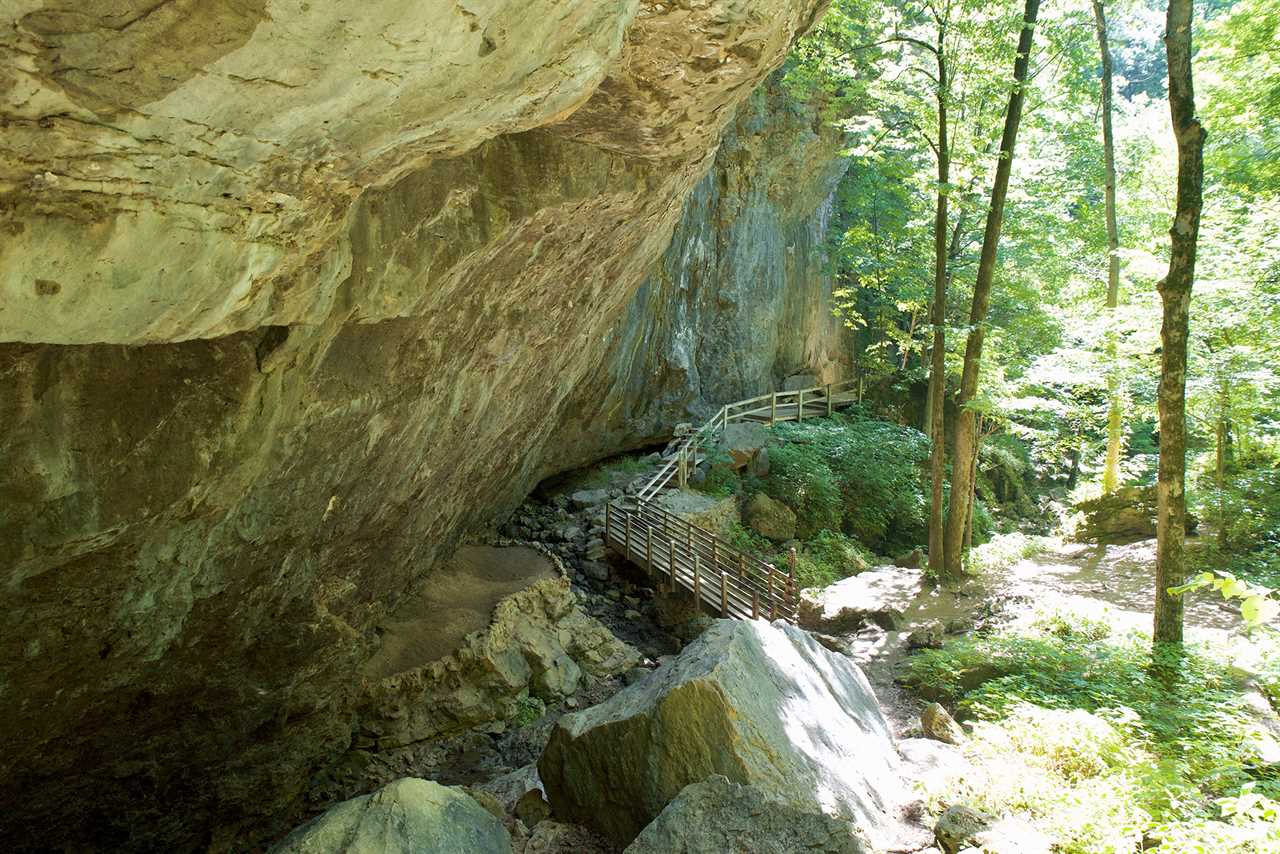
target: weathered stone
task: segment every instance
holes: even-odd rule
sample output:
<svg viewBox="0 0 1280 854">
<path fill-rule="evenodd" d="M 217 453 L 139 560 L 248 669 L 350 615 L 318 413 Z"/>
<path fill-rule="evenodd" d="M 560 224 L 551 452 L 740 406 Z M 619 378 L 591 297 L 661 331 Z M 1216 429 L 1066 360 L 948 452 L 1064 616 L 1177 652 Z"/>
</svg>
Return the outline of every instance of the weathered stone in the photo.
<svg viewBox="0 0 1280 854">
<path fill-rule="evenodd" d="M 855 632 L 869 622 L 890 630 L 898 625 L 905 610 L 924 588 L 922 571 L 891 567 L 878 567 L 819 589 L 808 589 L 801 592 L 798 610 L 798 622 L 806 628 L 832 634 Z"/>
<path fill-rule="evenodd" d="M 665 493 L 657 500 L 660 507 L 682 517 L 692 523 L 709 531 L 724 533 L 739 520 L 736 498 L 730 497 L 718 498 L 684 490 L 673 490 Z"/>
<path fill-rule="evenodd" d="M 749 474 L 761 478 L 767 477 L 770 473 L 771 469 L 768 447 L 762 447 L 754 454 L 749 462 L 747 467 Z"/>
<path fill-rule="evenodd" d="M 744 511 L 747 524 L 760 534 L 776 542 L 782 542 L 796 537 L 796 515 L 792 510 L 780 501 L 776 501 L 763 493 L 757 493 L 746 505 Z"/>
<path fill-rule="evenodd" d="M 551 809 L 540 789 L 530 789 L 517 800 L 514 809 L 516 816 L 522 820 L 528 828 L 533 828 L 541 822 L 549 818 L 551 814 Z"/>
<path fill-rule="evenodd" d="M 770 431 L 764 425 L 748 422 L 735 422 L 725 426 L 720 439 L 720 446 L 730 457 L 733 468 L 738 469 L 746 467 L 760 450 L 764 449 L 770 438 Z"/>
<path fill-rule="evenodd" d="M 506 812 L 514 812 L 516 804 L 522 796 L 533 790 L 541 790 L 542 786 L 537 770 L 536 764 L 529 764 L 481 784 L 478 788 L 492 794 L 502 805 Z"/>
<path fill-rule="evenodd" d="M 576 692 L 582 670 L 599 677 L 623 672 L 639 662 L 639 655 L 578 607 L 567 579 L 542 580 L 527 589 L 501 599 L 485 629 L 468 634 L 460 648 L 442 657 L 415 662 L 411 657 L 375 658 L 365 673 L 367 686 L 359 703 L 360 731 L 382 748 L 399 746 L 516 714 L 518 698 L 528 691 L 548 701 Z M 435 655 L 436 647 L 408 644 L 407 649 Z"/>
<path fill-rule="evenodd" d="M 784 379 L 782 387 L 782 391 L 794 391 L 805 389 L 813 388 L 821 384 L 819 378 L 813 374 L 802 373 L 789 376 Z"/>
<path fill-rule="evenodd" d="M 597 581 L 605 582 L 609 580 L 610 576 L 610 570 L 608 564 L 600 560 L 590 559 L 580 561 L 579 566 L 582 572 L 588 577 Z"/>
<path fill-rule="evenodd" d="M 948 744 L 957 745 L 962 743 L 967 739 L 963 730 L 942 705 L 935 702 L 927 705 L 921 712 L 921 723 L 923 731 L 926 737 Z"/>
<path fill-rule="evenodd" d="M 894 561 L 894 565 L 901 568 L 922 569 L 926 563 L 926 557 L 921 548 L 916 548 L 899 556 Z"/>
<path fill-rule="evenodd" d="M 1072 532 L 1072 539 L 1083 542 L 1119 542 L 1156 536 L 1156 487 L 1125 486 L 1115 491 L 1077 504 L 1074 509 L 1082 515 Z M 1194 533 L 1198 526 L 1198 518 L 1188 512 L 1186 523 L 1187 533 Z"/>
<path fill-rule="evenodd" d="M 686 786 L 625 850 L 624 854 L 693 854 L 697 852 L 751 852 L 755 854 L 794 854 L 798 852 L 827 852 L 831 854 L 866 854 L 867 849 L 855 824 L 826 816 L 815 810 L 807 811 L 769 797 L 756 787 L 737 784 L 720 775 L 713 775 L 704 781 Z"/>
<path fill-rule="evenodd" d="M 962 849 L 970 847 L 976 835 L 990 827 L 991 823 L 990 818 L 964 805 L 954 805 L 945 810 L 936 823 L 934 829 L 935 838 L 945 854 L 956 854 Z"/>
<path fill-rule="evenodd" d="M 573 493 L 569 496 L 571 504 L 576 508 L 580 510 L 588 509 L 607 502 L 609 495 L 608 489 L 591 489 L 589 490 L 581 490 Z"/>
<path fill-rule="evenodd" d="M 911 629 L 907 642 L 908 648 L 913 650 L 924 649 L 935 649 L 940 648 L 944 645 L 945 635 L 944 625 L 938 620 L 930 620 Z"/>
<path fill-rule="evenodd" d="M 529 854 L 610 854 L 614 850 L 606 846 L 592 833 L 584 827 L 546 819 L 533 828 L 525 850 Z"/>
<path fill-rule="evenodd" d="M 898 759 L 885 721 L 865 677 L 851 660 L 828 652 L 804 631 L 781 624 L 721 620 L 646 680 L 629 687 L 601 705 L 560 718 L 538 767 L 556 816 L 591 825 L 620 844 L 628 843 L 687 785 L 718 773 L 808 811 L 819 811 L 853 821 L 874 838 L 886 831 L 889 810 L 905 795 L 897 770 Z"/>
<path fill-rule="evenodd" d="M 383 854 L 390 851 L 421 852 L 425 854 L 453 854 L 463 851 L 479 854 L 511 854 L 512 848 L 510 836 L 500 820 L 460 789 L 448 788 L 433 782 L 414 778 L 401 778 L 373 793 L 342 802 L 296 830 L 271 849 L 272 854 Z"/>
</svg>

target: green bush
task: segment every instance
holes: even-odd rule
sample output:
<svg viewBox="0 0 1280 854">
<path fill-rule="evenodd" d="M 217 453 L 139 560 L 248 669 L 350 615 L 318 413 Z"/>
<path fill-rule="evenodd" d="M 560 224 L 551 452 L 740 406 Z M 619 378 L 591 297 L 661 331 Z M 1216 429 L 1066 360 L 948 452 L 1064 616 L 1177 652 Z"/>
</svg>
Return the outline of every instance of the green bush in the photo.
<svg viewBox="0 0 1280 854">
<path fill-rule="evenodd" d="M 770 449 L 771 474 L 759 483 L 768 495 L 789 505 L 796 513 L 800 536 L 808 539 L 821 531 L 844 532 L 880 552 L 908 549 L 924 541 L 927 522 L 927 506 L 921 469 L 928 459 L 929 443 L 919 431 L 865 418 L 856 412 L 802 423 L 789 422 L 774 428 L 783 445 Z"/>
<path fill-rule="evenodd" d="M 864 570 L 871 564 L 873 557 L 866 548 L 854 540 L 842 534 L 823 530 L 804 545 L 797 557 L 797 582 L 800 588 L 823 587 Z"/>
<path fill-rule="evenodd" d="M 1202 649 L 1188 646 L 1181 653 L 1152 656 L 1149 636 L 1114 637 L 1106 621 L 1077 614 L 1051 613 L 1028 626 L 1006 628 L 994 634 L 950 640 L 940 649 L 921 652 L 908 661 L 904 682 L 918 692 L 957 709 L 960 717 L 974 720 L 974 741 L 965 748 L 984 770 L 959 784 L 971 790 L 946 789 L 946 797 L 970 799 L 980 810 L 1028 812 L 1055 840 L 1055 851 L 1074 852 L 1137 850 L 1145 836 L 1156 851 L 1271 851 L 1266 840 L 1280 840 L 1280 822 L 1266 811 L 1237 821 L 1223 805 L 1280 798 L 1280 775 L 1257 756 L 1256 722 L 1230 668 Z M 1264 840 L 1257 847 L 1240 840 Z"/>
</svg>

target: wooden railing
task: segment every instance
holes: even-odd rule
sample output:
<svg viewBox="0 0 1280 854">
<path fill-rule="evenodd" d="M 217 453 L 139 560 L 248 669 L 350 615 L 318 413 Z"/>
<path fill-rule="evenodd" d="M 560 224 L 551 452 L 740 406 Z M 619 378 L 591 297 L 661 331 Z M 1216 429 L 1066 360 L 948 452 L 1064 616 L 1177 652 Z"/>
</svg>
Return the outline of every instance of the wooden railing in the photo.
<svg viewBox="0 0 1280 854">
<path fill-rule="evenodd" d="M 794 622 L 797 608 L 794 549 L 786 573 L 733 547 L 721 538 L 676 514 L 651 504 L 628 510 L 606 504 L 605 542 L 630 561 L 647 569 L 661 589 L 671 590 L 678 587 L 691 591 L 698 602 L 708 604 L 720 616 L 742 619 L 782 619 Z"/>
<path fill-rule="evenodd" d="M 634 508 L 618 502 L 606 505 L 605 545 L 623 554 L 626 559 L 645 568 L 661 587 L 689 589 L 700 604 L 708 604 L 722 616 L 743 619 L 768 618 L 795 621 L 797 603 L 794 548 L 790 554 L 786 573 L 734 547 L 718 536 L 651 502 L 673 479 L 684 488 L 693 469 L 700 463 L 699 450 L 714 447 L 720 434 L 729 423 L 748 421 L 771 424 L 830 415 L 838 408 L 855 402 L 853 381 L 769 394 L 725 405 L 708 422 L 693 432 L 636 495 Z"/>
<path fill-rule="evenodd" d="M 802 421 L 806 418 L 829 416 L 838 408 L 856 401 L 850 390 L 856 386 L 856 380 L 789 391 L 776 392 L 725 405 L 707 422 L 689 436 L 679 447 L 676 454 L 667 461 L 637 495 L 637 499 L 641 504 L 649 501 L 674 478 L 679 486 L 684 487 L 692 470 L 699 462 L 698 452 L 701 448 L 713 446 L 719 434 L 729 423 L 751 421 L 772 425 L 781 421 Z"/>
</svg>

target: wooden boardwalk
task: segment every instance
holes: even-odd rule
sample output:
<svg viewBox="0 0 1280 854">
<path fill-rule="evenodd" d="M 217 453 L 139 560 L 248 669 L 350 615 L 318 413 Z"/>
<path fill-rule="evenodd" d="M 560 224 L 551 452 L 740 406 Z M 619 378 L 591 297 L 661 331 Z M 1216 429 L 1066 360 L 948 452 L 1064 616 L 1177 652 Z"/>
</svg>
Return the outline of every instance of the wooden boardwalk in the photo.
<svg viewBox="0 0 1280 854">
<path fill-rule="evenodd" d="M 797 606 L 794 549 L 785 572 L 729 545 L 721 537 L 657 505 L 654 500 L 669 486 L 685 487 L 693 469 L 704 457 L 699 453 L 714 447 L 725 427 L 734 422 L 774 423 L 826 416 L 857 401 L 850 382 L 769 394 L 725 405 L 705 424 L 686 439 L 632 500 L 622 499 L 606 505 L 605 544 L 634 564 L 643 567 L 663 590 L 689 590 L 699 602 L 721 616 L 742 619 L 767 618 L 795 621 Z"/>
</svg>

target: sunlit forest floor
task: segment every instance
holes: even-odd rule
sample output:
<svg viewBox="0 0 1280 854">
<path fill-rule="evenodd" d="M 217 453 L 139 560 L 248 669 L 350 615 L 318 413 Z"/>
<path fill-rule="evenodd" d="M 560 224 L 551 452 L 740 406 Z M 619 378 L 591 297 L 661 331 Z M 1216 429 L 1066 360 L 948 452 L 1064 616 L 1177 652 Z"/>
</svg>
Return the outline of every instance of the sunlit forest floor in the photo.
<svg viewBox="0 0 1280 854">
<path fill-rule="evenodd" d="M 861 652 L 886 705 L 909 731 L 906 714 L 925 700 L 939 700 L 971 729 L 961 749 L 968 763 L 919 783 L 928 802 L 936 807 L 964 800 L 995 815 L 1022 815 L 1067 852 L 1167 852 L 1280 851 L 1280 822 L 1274 801 L 1280 797 L 1280 720 L 1272 707 L 1280 679 L 1280 654 L 1272 633 L 1245 633 L 1237 609 L 1203 592 L 1188 594 L 1186 649 L 1153 660 L 1150 649 L 1153 540 L 1106 546 L 1082 546 L 1013 534 L 978 548 L 976 575 L 957 592 L 938 591 L 919 598 L 898 630 L 864 644 Z M 941 648 L 909 653 L 905 639 L 923 622 L 967 616 L 976 622 L 973 632 L 947 641 Z"/>
</svg>

